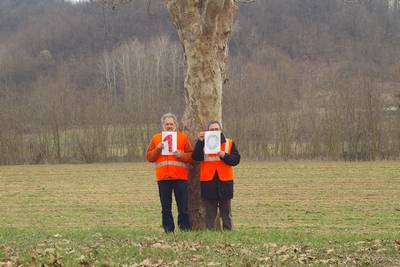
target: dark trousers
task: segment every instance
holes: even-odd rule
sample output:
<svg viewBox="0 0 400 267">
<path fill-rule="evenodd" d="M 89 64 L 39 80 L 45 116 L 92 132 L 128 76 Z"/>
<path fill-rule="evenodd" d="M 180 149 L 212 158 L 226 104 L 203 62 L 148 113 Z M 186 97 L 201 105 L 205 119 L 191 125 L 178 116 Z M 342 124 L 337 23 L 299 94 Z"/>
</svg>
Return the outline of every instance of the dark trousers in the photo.
<svg viewBox="0 0 400 267">
<path fill-rule="evenodd" d="M 234 230 L 231 211 L 231 199 L 220 199 L 214 198 L 216 199 L 208 198 L 203 198 L 203 203 L 205 208 L 206 214 L 206 228 L 210 230 L 215 230 L 215 220 L 217 215 L 217 211 L 218 207 L 220 211 L 220 217 L 221 215 L 223 225 L 222 225 L 224 230 Z"/>
<path fill-rule="evenodd" d="M 191 229 L 189 217 L 188 212 L 188 185 L 187 181 L 181 180 L 163 180 L 158 182 L 159 194 L 162 210 L 162 223 L 164 230 L 166 233 L 175 231 L 175 226 L 173 217 L 172 212 L 172 192 L 174 192 L 174 196 L 175 198 L 178 211 L 178 227 L 182 230 L 189 230 Z"/>
</svg>

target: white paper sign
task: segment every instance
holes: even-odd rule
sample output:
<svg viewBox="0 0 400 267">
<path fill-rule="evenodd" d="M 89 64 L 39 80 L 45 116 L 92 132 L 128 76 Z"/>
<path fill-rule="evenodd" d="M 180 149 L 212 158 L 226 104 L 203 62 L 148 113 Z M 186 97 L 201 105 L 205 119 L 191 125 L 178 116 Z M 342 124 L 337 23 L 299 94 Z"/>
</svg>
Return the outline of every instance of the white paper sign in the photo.
<svg viewBox="0 0 400 267">
<path fill-rule="evenodd" d="M 204 152 L 206 154 L 217 154 L 220 150 L 221 152 L 220 148 L 221 132 L 219 131 L 206 131 L 205 134 L 204 141 L 205 139 Z"/>
<path fill-rule="evenodd" d="M 162 151 L 161 150 L 162 155 L 172 155 L 177 149 L 177 132 L 162 132 L 162 141 L 164 145 L 164 147 Z"/>
</svg>

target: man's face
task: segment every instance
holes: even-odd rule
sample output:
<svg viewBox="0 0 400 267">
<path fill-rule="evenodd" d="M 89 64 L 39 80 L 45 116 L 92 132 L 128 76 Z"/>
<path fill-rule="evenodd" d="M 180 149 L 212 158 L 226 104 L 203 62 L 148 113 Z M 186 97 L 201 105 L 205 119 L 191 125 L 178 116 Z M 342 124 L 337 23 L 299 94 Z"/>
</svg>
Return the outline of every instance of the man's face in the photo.
<svg viewBox="0 0 400 267">
<path fill-rule="evenodd" d="M 174 119 L 170 117 L 166 117 L 168 118 L 165 118 L 163 125 L 163 130 L 166 131 L 175 131 L 176 129 L 176 125 Z"/>
<path fill-rule="evenodd" d="M 212 131 L 221 131 L 221 129 L 218 124 L 219 123 L 214 123 L 209 125 L 209 129 L 207 130 Z"/>
</svg>

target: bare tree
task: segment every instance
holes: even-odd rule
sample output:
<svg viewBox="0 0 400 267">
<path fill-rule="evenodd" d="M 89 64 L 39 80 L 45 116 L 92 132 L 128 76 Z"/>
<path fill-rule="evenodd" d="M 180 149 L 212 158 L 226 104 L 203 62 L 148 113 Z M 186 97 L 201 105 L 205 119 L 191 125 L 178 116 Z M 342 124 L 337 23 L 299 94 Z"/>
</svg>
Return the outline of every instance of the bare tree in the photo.
<svg viewBox="0 0 400 267">
<path fill-rule="evenodd" d="M 101 60 L 99 64 L 99 68 L 104 75 L 100 76 L 105 78 L 102 82 L 107 90 L 108 96 L 111 101 L 115 101 L 117 96 L 117 73 L 116 68 L 117 64 L 109 54 L 105 52 L 103 52 Z"/>
</svg>

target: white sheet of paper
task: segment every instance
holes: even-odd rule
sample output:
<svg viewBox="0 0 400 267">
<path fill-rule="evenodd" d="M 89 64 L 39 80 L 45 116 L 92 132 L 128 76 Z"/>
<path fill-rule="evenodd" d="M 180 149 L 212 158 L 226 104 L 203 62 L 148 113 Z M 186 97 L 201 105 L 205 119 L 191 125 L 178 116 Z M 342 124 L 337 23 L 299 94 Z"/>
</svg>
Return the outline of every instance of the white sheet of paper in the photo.
<svg viewBox="0 0 400 267">
<path fill-rule="evenodd" d="M 163 130 L 162 135 L 162 142 L 164 143 L 164 147 L 162 151 L 161 150 L 162 155 L 172 155 L 177 149 L 177 132 L 164 132 Z"/>
<path fill-rule="evenodd" d="M 219 152 L 220 150 L 221 132 L 219 131 L 206 131 L 205 134 L 204 141 L 205 139 L 204 152 L 206 154 L 215 154 Z"/>
</svg>

